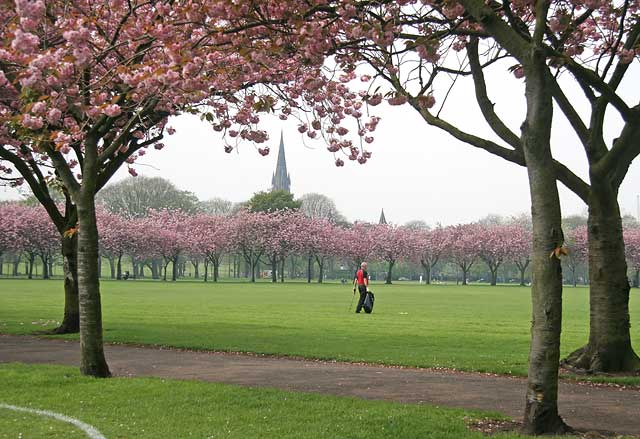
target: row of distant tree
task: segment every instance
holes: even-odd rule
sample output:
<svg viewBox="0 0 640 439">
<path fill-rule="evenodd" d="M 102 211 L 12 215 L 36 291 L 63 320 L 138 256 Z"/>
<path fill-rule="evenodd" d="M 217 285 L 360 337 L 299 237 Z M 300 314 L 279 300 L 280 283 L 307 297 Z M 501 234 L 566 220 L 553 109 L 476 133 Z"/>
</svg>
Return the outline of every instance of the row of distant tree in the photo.
<svg viewBox="0 0 640 439">
<path fill-rule="evenodd" d="M 141 178 L 124 181 L 107 187 L 100 196 L 101 207 L 98 213 L 101 259 L 109 263 L 112 278 L 133 277 L 168 278 L 167 269 L 171 267 L 170 279 L 193 275 L 204 280 L 219 280 L 221 266 L 226 262 L 229 276 L 255 278 L 262 273 L 269 273 L 273 280 L 297 277 L 305 271 L 309 282 L 316 273 L 320 283 L 326 277 L 345 278 L 362 259 L 374 262 L 373 269 L 386 272 L 382 277 L 389 282 L 394 278 L 394 267 L 402 263 L 404 276 L 415 279 L 422 274 L 428 283 L 437 270 L 441 278 L 448 274 L 466 284 L 472 272 L 494 284 L 498 281 L 500 268 L 518 272 L 521 285 L 526 282 L 526 272 L 530 262 L 530 220 L 525 216 L 508 219 L 492 215 L 472 224 L 431 228 L 422 221 L 413 221 L 403 226 L 364 224 L 349 224 L 337 210 L 332 200 L 322 194 L 309 194 L 296 201 L 290 193 L 279 191 L 257 193 L 244 204 L 218 199 L 201 202 L 194 194 L 179 189 L 162 178 Z M 11 275 L 18 275 L 21 260 L 25 262 L 25 273 L 31 278 L 38 259 L 43 278 L 48 278 L 59 259 L 59 236 L 38 205 L 29 199 L 20 203 L 5 203 L 0 209 L 0 220 L 7 225 L 0 233 L 0 257 L 12 264 Z M 586 217 L 565 217 L 567 254 L 563 258 L 567 280 L 574 284 L 587 279 L 587 242 Z M 629 265 L 633 272 L 634 284 L 638 285 L 640 235 L 637 221 L 631 217 L 625 217 L 625 237 Z M 1 275 L 5 264 L 0 264 Z"/>
</svg>

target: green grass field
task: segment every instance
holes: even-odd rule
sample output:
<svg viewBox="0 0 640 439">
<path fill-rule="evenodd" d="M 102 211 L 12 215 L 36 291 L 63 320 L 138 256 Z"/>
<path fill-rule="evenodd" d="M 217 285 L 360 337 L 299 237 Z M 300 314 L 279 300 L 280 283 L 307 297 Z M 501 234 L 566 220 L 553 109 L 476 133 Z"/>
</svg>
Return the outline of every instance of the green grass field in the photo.
<svg viewBox="0 0 640 439">
<path fill-rule="evenodd" d="M 467 430 L 465 419 L 488 417 L 501 419 L 500 415 L 426 406 L 287 392 L 269 389 L 257 389 L 193 381 L 120 378 L 101 380 L 83 377 L 73 368 L 53 366 L 0 365 L 0 401 L 11 405 L 51 411 L 72 417 L 96 428 L 107 438 L 239 438 L 310 438 L 379 439 L 383 438 L 406 439 L 482 439 L 484 435 Z M 70 439 L 87 437 L 79 429 L 59 421 L 35 415 L 20 413 L 0 408 L 0 438 L 59 438 Z M 513 434 L 502 434 L 495 437 L 506 439 L 523 437 Z"/>
<path fill-rule="evenodd" d="M 171 283 L 144 281 L 102 281 L 102 288 L 105 341 L 162 345 L 209 350 L 237 351 L 425 367 L 444 367 L 464 370 L 526 375 L 530 330 L 530 289 L 506 286 L 429 286 L 410 284 L 371 286 L 376 294 L 376 305 L 373 315 L 356 314 L 348 310 L 353 296 L 350 287 L 337 284 L 315 284 L 297 283 L 271 284 L 179 282 Z M 0 332 L 24 334 L 54 326 L 61 317 L 63 298 L 61 281 L 0 280 Z M 584 288 L 565 288 L 562 351 L 564 355 L 586 342 L 588 327 L 588 290 Z M 640 291 L 633 289 L 631 296 L 632 339 L 639 349 Z M 605 381 L 616 381 L 640 385 L 640 377 L 618 378 L 604 377 Z"/>
</svg>

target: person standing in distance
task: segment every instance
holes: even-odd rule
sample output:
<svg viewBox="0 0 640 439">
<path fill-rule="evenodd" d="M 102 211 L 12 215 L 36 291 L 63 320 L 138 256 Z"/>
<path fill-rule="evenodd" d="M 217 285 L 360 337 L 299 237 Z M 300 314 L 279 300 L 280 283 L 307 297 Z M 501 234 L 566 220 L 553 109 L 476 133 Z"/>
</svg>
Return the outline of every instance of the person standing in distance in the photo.
<svg viewBox="0 0 640 439">
<path fill-rule="evenodd" d="M 369 280 L 367 270 L 367 265 L 366 261 L 361 263 L 361 268 L 357 271 L 355 275 L 353 284 L 354 286 L 353 290 L 355 295 L 356 289 L 356 285 L 359 292 L 359 300 L 355 312 L 359 314 L 363 306 L 366 294 L 369 290 Z"/>
</svg>

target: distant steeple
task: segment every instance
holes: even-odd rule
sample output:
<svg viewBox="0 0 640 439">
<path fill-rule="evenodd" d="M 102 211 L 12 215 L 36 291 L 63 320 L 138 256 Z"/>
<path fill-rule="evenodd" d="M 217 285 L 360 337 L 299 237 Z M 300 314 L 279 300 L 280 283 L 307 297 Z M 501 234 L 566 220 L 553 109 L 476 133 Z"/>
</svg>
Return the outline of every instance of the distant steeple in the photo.
<svg viewBox="0 0 640 439">
<path fill-rule="evenodd" d="M 386 217 L 385 219 L 384 209 L 382 209 L 381 212 L 379 220 L 379 224 L 387 224 Z"/>
<path fill-rule="evenodd" d="M 272 178 L 272 190 L 283 190 L 290 194 L 290 176 L 287 171 L 283 138 L 283 134 L 281 130 L 281 136 L 278 155 L 276 170 Z"/>
</svg>

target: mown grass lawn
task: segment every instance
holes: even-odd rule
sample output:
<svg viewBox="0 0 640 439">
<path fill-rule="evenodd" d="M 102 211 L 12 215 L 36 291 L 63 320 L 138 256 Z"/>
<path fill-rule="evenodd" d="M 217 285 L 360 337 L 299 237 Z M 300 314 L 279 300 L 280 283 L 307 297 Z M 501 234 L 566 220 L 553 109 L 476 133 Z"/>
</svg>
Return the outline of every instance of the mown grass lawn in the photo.
<svg viewBox="0 0 640 439">
<path fill-rule="evenodd" d="M 340 284 L 272 283 L 228 283 L 125 281 L 102 281 L 105 341 L 162 345 L 209 350 L 237 351 L 427 367 L 443 367 L 467 370 L 526 375 L 530 332 L 530 289 L 508 286 L 473 286 L 399 284 L 395 285 L 372 285 L 377 301 L 372 315 L 353 313 L 351 288 Z M 26 334 L 52 326 L 62 317 L 63 294 L 61 281 L 21 280 L 1 279 L 0 284 L 0 332 Z M 584 344 L 588 334 L 588 289 L 567 287 L 564 291 L 564 308 L 562 346 L 563 355 Z M 635 288 L 631 294 L 632 339 L 640 350 L 640 292 Z M 640 378 L 604 378 L 639 385 Z"/>
<path fill-rule="evenodd" d="M 0 364 L 0 403 L 51 411 L 69 416 L 92 426 L 109 439 L 178 438 L 286 438 L 403 439 L 482 439 L 484 435 L 467 430 L 465 420 L 485 417 L 502 418 L 496 414 L 405 404 L 259 389 L 193 381 L 154 379 L 115 378 L 99 380 L 80 376 L 76 369 L 67 367 Z M 76 428 L 56 420 L 0 408 L 0 438 L 81 438 L 87 436 Z M 513 434 L 500 434 L 497 438 L 512 439 L 523 437 Z"/>
</svg>

